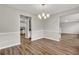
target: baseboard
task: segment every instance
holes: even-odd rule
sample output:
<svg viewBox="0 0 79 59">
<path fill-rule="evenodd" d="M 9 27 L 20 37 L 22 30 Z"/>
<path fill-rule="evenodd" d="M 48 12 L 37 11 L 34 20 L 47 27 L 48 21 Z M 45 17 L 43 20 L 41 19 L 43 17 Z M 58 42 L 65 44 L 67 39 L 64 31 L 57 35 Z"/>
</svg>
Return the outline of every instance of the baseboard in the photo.
<svg viewBox="0 0 79 59">
<path fill-rule="evenodd" d="M 34 41 L 42 38 L 46 38 L 56 41 L 60 41 L 59 37 L 60 39 L 60 33 L 51 31 L 49 30 L 44 30 L 46 31 L 42 30 L 38 30 L 40 31 L 35 31 L 31 34 L 33 35 L 31 41 Z"/>
<path fill-rule="evenodd" d="M 74 35 L 79 35 L 78 33 L 60 33 L 63 34 Z"/>
<path fill-rule="evenodd" d="M 56 41 L 60 41 L 61 35 L 59 32 L 54 32 L 50 30 L 45 30 L 44 38 L 46 38 Z"/>
<path fill-rule="evenodd" d="M 60 40 L 55 39 L 53 38 L 43 37 L 41 38 L 40 38 L 32 40 L 33 41 L 34 41 L 42 39 L 47 39 L 59 42 Z"/>
<path fill-rule="evenodd" d="M 50 38 L 51 37 L 46 37 L 44 38 L 48 39 L 59 42 L 60 40 L 61 39 Z"/>
<path fill-rule="evenodd" d="M 73 33 L 65 32 L 60 33 L 63 34 L 68 34 L 79 35 L 79 33 Z"/>
<path fill-rule="evenodd" d="M 32 31 L 32 37 L 31 41 L 33 41 L 37 40 L 41 38 L 43 38 L 43 30 L 39 30 L 37 31 Z"/>
</svg>

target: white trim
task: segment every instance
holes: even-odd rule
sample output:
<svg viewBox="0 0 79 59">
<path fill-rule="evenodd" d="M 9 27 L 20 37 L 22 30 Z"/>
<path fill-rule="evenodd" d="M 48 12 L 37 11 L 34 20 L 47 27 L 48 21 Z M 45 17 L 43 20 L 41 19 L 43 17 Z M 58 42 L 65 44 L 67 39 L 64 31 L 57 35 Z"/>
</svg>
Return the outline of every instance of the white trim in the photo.
<svg viewBox="0 0 79 59">
<path fill-rule="evenodd" d="M 20 43 L 20 32 L 9 32 L 5 33 L 0 33 L 0 49 L 1 49 L 13 46 L 21 44 Z"/>
<path fill-rule="evenodd" d="M 46 38 L 56 41 L 60 41 L 60 39 L 58 39 L 62 36 L 61 35 L 59 32 L 55 32 L 51 30 L 45 30 L 44 37 L 45 38 Z"/>
<path fill-rule="evenodd" d="M 15 42 L 14 44 L 8 45 L 1 47 L 0 48 L 1 49 L 9 48 L 10 47 L 20 45 L 20 43 L 16 42 L 18 43 Z"/>
<path fill-rule="evenodd" d="M 43 30 L 38 30 L 36 31 L 32 31 L 32 37 L 31 41 L 33 41 L 37 40 L 41 38 L 43 38 Z"/>
<path fill-rule="evenodd" d="M 14 33 L 21 33 L 19 32 L 3 32 L 5 33 L 0 33 L 0 35 L 4 35 Z"/>
<path fill-rule="evenodd" d="M 32 40 L 30 41 L 34 41 L 39 39 L 44 38 L 50 39 L 56 41 L 60 41 L 59 37 L 60 38 L 61 37 L 59 32 L 54 32 L 51 30 L 39 30 L 37 31 L 33 31 L 32 33 L 33 37 L 32 35 Z"/>
</svg>

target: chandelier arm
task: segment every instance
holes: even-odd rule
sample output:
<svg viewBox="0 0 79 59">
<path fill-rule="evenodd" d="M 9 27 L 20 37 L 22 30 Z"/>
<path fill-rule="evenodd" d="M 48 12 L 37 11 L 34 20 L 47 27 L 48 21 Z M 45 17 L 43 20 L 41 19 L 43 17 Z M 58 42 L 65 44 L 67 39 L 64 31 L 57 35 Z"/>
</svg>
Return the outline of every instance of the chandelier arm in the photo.
<svg viewBox="0 0 79 59">
<path fill-rule="evenodd" d="M 46 12 L 48 11 L 46 10 L 45 6 L 47 5 L 43 4 L 42 5 L 42 13 L 37 16 L 41 19 L 45 19 L 49 18 L 50 14 Z"/>
</svg>

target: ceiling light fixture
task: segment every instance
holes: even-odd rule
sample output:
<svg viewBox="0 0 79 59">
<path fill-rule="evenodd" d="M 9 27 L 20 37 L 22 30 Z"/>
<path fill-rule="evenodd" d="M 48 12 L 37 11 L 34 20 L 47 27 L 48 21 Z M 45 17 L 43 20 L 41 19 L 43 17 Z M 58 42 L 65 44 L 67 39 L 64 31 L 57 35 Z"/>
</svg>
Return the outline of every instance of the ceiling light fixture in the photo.
<svg viewBox="0 0 79 59">
<path fill-rule="evenodd" d="M 45 4 L 42 4 L 43 10 L 42 9 L 43 12 L 39 14 L 38 13 L 38 18 L 41 19 L 46 19 L 50 17 L 50 15 L 47 11 L 45 7 Z"/>
</svg>

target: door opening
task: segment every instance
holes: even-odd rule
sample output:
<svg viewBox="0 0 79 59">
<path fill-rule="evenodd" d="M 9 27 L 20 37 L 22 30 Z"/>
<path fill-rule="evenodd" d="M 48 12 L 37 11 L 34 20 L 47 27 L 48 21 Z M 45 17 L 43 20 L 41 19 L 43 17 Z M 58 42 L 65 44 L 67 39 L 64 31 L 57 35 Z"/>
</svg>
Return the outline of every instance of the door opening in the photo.
<svg viewBox="0 0 79 59">
<path fill-rule="evenodd" d="M 31 27 L 31 17 L 26 16 L 22 15 L 20 15 L 20 35 L 22 39 L 24 38 L 32 40 L 31 39 L 31 33 L 32 35 L 31 30 L 32 32 Z"/>
</svg>

